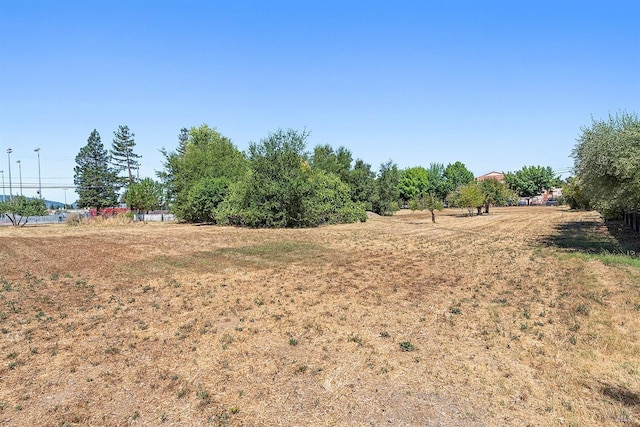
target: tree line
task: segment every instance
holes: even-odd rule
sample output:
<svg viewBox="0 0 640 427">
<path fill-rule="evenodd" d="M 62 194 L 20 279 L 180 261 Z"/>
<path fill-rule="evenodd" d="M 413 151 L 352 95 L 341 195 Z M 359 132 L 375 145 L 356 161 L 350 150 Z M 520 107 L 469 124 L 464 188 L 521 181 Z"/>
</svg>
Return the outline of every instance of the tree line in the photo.
<svg viewBox="0 0 640 427">
<path fill-rule="evenodd" d="M 318 146 L 307 152 L 308 132 L 288 129 L 270 133 L 258 143 L 251 143 L 247 151 L 242 152 L 226 137 L 207 125 L 180 129 L 177 148 L 173 151 L 161 149 L 164 159 L 163 169 L 157 172 L 158 182 L 150 178 L 139 179 L 137 172 L 141 156 L 135 153 L 135 134 L 122 124 L 114 133 L 110 150 L 105 147 L 98 132 L 94 129 L 76 157 L 74 176 L 79 206 L 101 209 L 123 202 L 139 212 L 169 207 L 179 220 L 197 223 L 202 222 L 257 227 L 309 227 L 324 224 L 365 221 L 368 211 L 383 215 L 391 215 L 402 207 L 429 210 L 435 223 L 435 211 L 440 210 L 447 204 L 468 209 L 469 214 L 483 206 L 488 214 L 490 205 L 502 205 L 513 202 L 517 197 L 533 197 L 556 182 L 550 167 L 530 166 L 505 175 L 505 183 L 489 179 L 477 184 L 473 174 L 461 161 L 449 164 L 432 163 L 427 167 L 417 166 L 401 170 L 391 160 L 381 165 L 377 172 L 360 158 L 354 160 L 352 153 L 344 147 L 334 148 L 327 144 Z"/>
</svg>

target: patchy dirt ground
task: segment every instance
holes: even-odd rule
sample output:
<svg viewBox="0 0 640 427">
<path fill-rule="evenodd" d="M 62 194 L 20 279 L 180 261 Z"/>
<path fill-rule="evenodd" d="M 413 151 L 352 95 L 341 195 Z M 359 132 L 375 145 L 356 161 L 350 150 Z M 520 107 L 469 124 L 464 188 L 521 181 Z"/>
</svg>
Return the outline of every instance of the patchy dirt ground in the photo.
<svg viewBox="0 0 640 427">
<path fill-rule="evenodd" d="M 392 217 L 372 217 L 366 223 L 301 230 L 261 230 L 170 224 L 68 227 L 64 225 L 0 229 L 0 426 L 144 425 L 193 426 L 202 425 L 299 426 L 314 425 L 531 426 L 563 425 L 640 426 L 640 269 L 630 264 L 605 262 L 595 252 L 640 252 L 639 239 L 631 234 L 620 242 L 620 227 L 605 226 L 597 214 L 550 207 L 500 208 L 483 217 L 463 218 L 458 210 L 445 210 L 432 225 L 429 214 L 404 211 Z"/>
</svg>

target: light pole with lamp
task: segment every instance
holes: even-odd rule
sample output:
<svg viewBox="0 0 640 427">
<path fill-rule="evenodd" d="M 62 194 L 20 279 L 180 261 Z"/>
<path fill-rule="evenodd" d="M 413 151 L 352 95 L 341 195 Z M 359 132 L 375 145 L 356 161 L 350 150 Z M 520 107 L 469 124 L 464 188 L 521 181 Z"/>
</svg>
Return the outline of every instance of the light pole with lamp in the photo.
<svg viewBox="0 0 640 427">
<path fill-rule="evenodd" d="M 11 171 L 11 167 L 10 154 L 12 153 L 12 149 L 10 148 L 7 149 L 8 159 L 8 166 L 9 166 L 8 170 L 9 178 L 9 182 L 10 198 L 12 198 L 12 186 Z"/>
<path fill-rule="evenodd" d="M 0 174 L 2 175 L 2 182 L 3 194 L 2 201 L 4 202 L 6 198 L 5 191 L 4 173 L 4 171 L 2 170 L 0 170 Z"/>
<path fill-rule="evenodd" d="M 39 183 L 38 194 L 39 196 L 42 200 L 41 183 L 41 178 L 40 159 L 40 146 L 33 150 L 37 153 L 38 161 L 38 185 Z"/>
<path fill-rule="evenodd" d="M 20 194 L 21 196 L 23 195 L 22 190 L 22 184 L 21 167 L 21 160 L 17 160 L 17 162 L 19 169 L 19 181 L 20 185 L 19 186 L 20 190 Z"/>
</svg>

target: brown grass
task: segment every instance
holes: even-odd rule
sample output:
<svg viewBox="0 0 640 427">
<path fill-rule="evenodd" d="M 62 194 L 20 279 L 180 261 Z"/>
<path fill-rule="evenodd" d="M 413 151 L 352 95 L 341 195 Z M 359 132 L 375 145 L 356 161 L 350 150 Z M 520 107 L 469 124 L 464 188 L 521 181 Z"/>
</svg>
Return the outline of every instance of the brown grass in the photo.
<svg viewBox="0 0 640 427">
<path fill-rule="evenodd" d="M 448 209 L 431 225 L 429 213 L 404 212 L 389 218 L 371 218 L 367 223 L 302 230 L 260 230 L 167 224 L 131 224 L 111 227 L 55 226 L 0 229 L 0 426 L 133 425 L 403 425 L 444 426 L 563 425 L 640 426 L 640 269 L 628 265 L 603 263 L 589 249 L 638 248 L 637 235 L 620 243 L 594 212 L 580 213 L 557 208 L 497 208 L 489 216 L 466 218 Z"/>
</svg>

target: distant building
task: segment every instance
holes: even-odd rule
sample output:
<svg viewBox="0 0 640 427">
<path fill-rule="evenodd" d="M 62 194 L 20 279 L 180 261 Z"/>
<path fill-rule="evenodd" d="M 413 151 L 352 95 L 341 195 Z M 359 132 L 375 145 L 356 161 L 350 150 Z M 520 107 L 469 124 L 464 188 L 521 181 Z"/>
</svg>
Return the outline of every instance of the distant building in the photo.
<svg viewBox="0 0 640 427">
<path fill-rule="evenodd" d="M 480 176 L 476 178 L 477 183 L 478 182 L 482 182 L 482 181 L 491 179 L 496 180 L 500 182 L 504 182 L 504 173 L 500 172 L 493 171 L 486 174 Z"/>
</svg>

